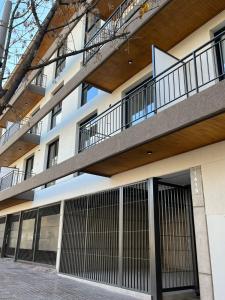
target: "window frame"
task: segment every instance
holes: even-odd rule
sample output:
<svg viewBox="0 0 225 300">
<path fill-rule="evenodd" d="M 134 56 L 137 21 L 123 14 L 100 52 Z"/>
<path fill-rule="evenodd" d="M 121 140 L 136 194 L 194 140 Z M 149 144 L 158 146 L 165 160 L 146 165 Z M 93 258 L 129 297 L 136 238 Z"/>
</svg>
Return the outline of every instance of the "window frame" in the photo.
<svg viewBox="0 0 225 300">
<path fill-rule="evenodd" d="M 52 109 L 51 114 L 50 126 L 50 130 L 51 130 L 57 126 L 56 121 L 56 117 L 60 114 L 62 113 L 62 101 L 59 103 Z"/>
<path fill-rule="evenodd" d="M 32 176 L 31 174 L 33 173 L 34 161 L 34 154 L 32 155 L 26 159 L 25 164 L 24 180 L 25 180 L 31 177 Z M 29 165 L 28 165 L 31 160 L 32 164 L 32 170 L 31 172 L 30 170 L 28 174 L 28 170 Z"/>
<path fill-rule="evenodd" d="M 55 165 L 57 165 L 58 161 L 59 144 L 59 138 L 56 139 L 49 144 L 48 145 L 46 166 L 46 169 L 49 169 Z M 50 148 L 55 145 L 57 145 L 55 149 L 57 149 L 57 151 L 53 151 L 58 154 L 54 157 L 57 157 L 57 159 L 56 163 L 50 165 Z M 45 188 L 49 187 L 55 184 L 55 180 L 53 181 L 52 181 L 44 185 L 44 189 Z"/>
<path fill-rule="evenodd" d="M 56 78 L 61 74 L 65 67 L 66 63 L 66 58 L 62 58 L 56 61 L 55 72 L 55 78 Z M 59 56 L 63 55 L 67 53 L 67 39 L 65 39 L 62 44 L 57 50 L 57 57 L 61 57 Z"/>
<path fill-rule="evenodd" d="M 100 90 L 95 87 L 87 83 L 82 83 L 81 99 L 81 106 L 83 106 L 88 103 L 91 102 L 87 100 L 87 97 L 88 91 L 92 89 L 93 88 L 97 90 L 97 94 L 98 94 L 98 90 Z M 86 93 L 86 97 L 84 97 L 85 93 L 85 91 L 87 91 Z M 93 97 L 93 98 L 97 96 L 97 95 Z"/>
<path fill-rule="evenodd" d="M 133 92 L 134 92 L 142 87 L 142 85 L 144 89 L 146 87 L 148 83 L 153 77 L 151 74 L 149 77 L 143 80 L 128 91 L 125 94 L 125 105 L 123 105 L 122 114 L 123 126 L 124 128 L 128 128 L 137 124 L 145 119 L 151 116 L 155 112 L 145 113 L 148 112 L 148 102 L 146 102 L 143 111 L 145 112 L 142 117 L 140 115 L 140 117 L 135 120 L 132 120 L 132 117 L 134 114 L 129 115 L 130 109 L 129 105 L 129 101 L 128 99 L 132 96 Z M 135 113 L 138 114 L 138 113 L 141 115 L 141 110 Z M 145 90 L 145 97 L 147 97 L 146 92 Z M 156 105 L 154 104 L 156 103 L 152 102 L 153 105 Z"/>
</svg>

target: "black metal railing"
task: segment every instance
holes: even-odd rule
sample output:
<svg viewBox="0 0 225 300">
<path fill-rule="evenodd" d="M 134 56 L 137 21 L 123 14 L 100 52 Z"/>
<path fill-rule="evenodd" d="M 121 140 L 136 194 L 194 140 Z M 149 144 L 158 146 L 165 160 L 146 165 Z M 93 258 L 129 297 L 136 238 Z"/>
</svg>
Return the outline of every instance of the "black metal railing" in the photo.
<svg viewBox="0 0 225 300">
<path fill-rule="evenodd" d="M 30 118 L 24 118 L 24 119 L 18 122 L 12 124 L 5 132 L 0 138 L 0 147 L 4 145 L 5 143 L 9 141 L 9 140 L 20 128 L 24 126 L 24 125 L 29 123 Z M 31 128 L 31 129 L 27 132 L 31 134 L 40 135 L 41 134 L 41 130 L 42 124 L 43 123 L 39 122 Z"/>
<path fill-rule="evenodd" d="M 46 75 L 41 72 L 42 73 L 37 74 L 35 78 L 31 81 L 31 84 L 34 85 L 39 86 L 43 88 L 46 88 L 47 80 L 47 75 Z M 25 76 L 19 85 L 15 92 L 16 93 L 24 88 L 24 84 L 26 83 L 27 79 Z"/>
<path fill-rule="evenodd" d="M 158 6 L 159 0 L 124 0 L 118 7 L 114 12 L 97 32 L 93 36 L 90 40 L 86 43 L 85 48 L 87 48 L 97 44 L 102 43 L 106 40 L 108 40 L 116 34 L 124 25 L 128 23 L 128 22 L 141 8 L 144 3 L 149 2 L 152 8 Z M 84 65 L 99 51 L 102 46 L 101 45 L 84 52 Z"/>
<path fill-rule="evenodd" d="M 164 108 L 175 103 L 186 99 L 193 94 L 197 93 L 221 80 L 225 78 L 225 49 L 225 41 L 224 32 L 219 35 L 202 46 L 160 74 L 141 85 L 121 100 L 99 115 L 81 126 L 79 135 L 80 139 L 79 148 L 80 152 L 118 133 L 127 128 L 140 122 L 158 112 Z"/>
<path fill-rule="evenodd" d="M 0 179 L 0 191 L 7 189 L 20 183 L 25 180 L 35 175 L 35 174 L 28 172 L 21 171 L 18 169 L 14 169 L 2 177 Z"/>
</svg>

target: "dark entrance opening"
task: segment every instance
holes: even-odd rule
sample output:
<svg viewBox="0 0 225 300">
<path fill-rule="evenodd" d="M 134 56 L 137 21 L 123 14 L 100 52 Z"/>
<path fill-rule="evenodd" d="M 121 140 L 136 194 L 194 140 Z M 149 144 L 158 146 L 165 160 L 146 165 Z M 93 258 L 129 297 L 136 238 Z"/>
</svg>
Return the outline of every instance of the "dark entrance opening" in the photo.
<svg viewBox="0 0 225 300">
<path fill-rule="evenodd" d="M 161 283 L 161 291 L 165 299 L 171 292 L 180 291 L 180 296 L 184 290 L 185 291 L 190 290 L 190 299 L 195 299 L 195 296 L 199 295 L 199 287 L 197 261 L 194 225 L 192 199 L 189 173 L 180 175 L 175 175 L 163 181 L 164 178 L 157 180 L 156 178 L 156 194 L 155 201 L 157 201 L 156 210 L 157 208 L 158 222 L 156 236 L 157 242 L 159 248 L 157 258 L 160 263 L 159 268 Z M 179 293 L 175 293 L 174 299 L 179 299 Z"/>
</svg>

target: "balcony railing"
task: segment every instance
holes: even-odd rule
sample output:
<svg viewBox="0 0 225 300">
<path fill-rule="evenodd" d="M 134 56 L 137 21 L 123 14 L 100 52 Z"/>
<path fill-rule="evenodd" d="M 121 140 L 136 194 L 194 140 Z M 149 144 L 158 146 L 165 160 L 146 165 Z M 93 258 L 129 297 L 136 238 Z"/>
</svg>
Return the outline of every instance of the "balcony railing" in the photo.
<svg viewBox="0 0 225 300">
<path fill-rule="evenodd" d="M 5 132 L 0 138 L 0 146 L 3 146 L 17 131 L 26 124 L 29 123 L 30 118 L 24 118 L 24 119 L 18 122 L 12 124 Z M 41 134 L 41 130 L 42 124 L 40 121 L 39 123 L 32 127 L 32 128 L 27 132 L 31 134 L 40 135 Z"/>
<path fill-rule="evenodd" d="M 124 98 L 99 115 L 80 127 L 80 135 L 79 151 L 82 151 L 94 145 L 99 143 L 129 127 L 150 117 L 160 111 L 178 102 L 186 99 L 190 96 L 201 91 L 225 78 L 225 31 L 202 46 L 157 76 L 151 79 L 133 91 Z"/>
<path fill-rule="evenodd" d="M 47 80 L 47 75 L 43 74 L 44 73 L 39 73 L 31 82 L 32 85 L 34 85 L 44 88 L 46 88 Z M 26 76 L 20 83 L 17 89 L 16 89 L 15 93 L 19 92 L 20 90 L 24 88 L 24 85 L 27 80 Z"/>
<path fill-rule="evenodd" d="M 46 88 L 47 79 L 47 75 L 43 74 L 44 73 L 39 73 L 33 80 L 31 83 L 31 84 L 45 88 Z"/>
<path fill-rule="evenodd" d="M 115 11 L 104 24 L 93 36 L 90 40 L 86 43 L 85 48 L 90 47 L 95 44 L 102 43 L 107 40 L 114 36 L 122 27 L 126 25 L 131 18 L 141 9 L 142 5 L 148 2 L 151 6 L 153 8 L 158 6 L 159 0 L 124 0 L 118 7 Z M 102 46 L 99 46 L 85 52 L 84 53 L 84 65 L 99 51 Z"/>
<path fill-rule="evenodd" d="M 35 174 L 28 172 L 24 172 L 17 169 L 15 169 L 13 170 L 7 174 L 5 176 L 1 177 L 0 182 L 0 191 L 4 190 L 16 185 L 29 178 L 35 175 Z"/>
</svg>

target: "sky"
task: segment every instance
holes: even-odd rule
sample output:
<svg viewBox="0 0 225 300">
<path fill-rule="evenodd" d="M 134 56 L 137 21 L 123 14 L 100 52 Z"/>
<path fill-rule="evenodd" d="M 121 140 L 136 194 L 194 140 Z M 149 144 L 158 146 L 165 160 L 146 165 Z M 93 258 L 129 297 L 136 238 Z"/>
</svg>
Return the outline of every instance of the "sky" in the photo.
<svg viewBox="0 0 225 300">
<path fill-rule="evenodd" d="M 21 56 L 24 52 L 29 44 L 32 40 L 38 28 L 32 22 L 34 17 L 31 17 L 25 22 L 24 18 L 19 18 L 17 22 L 20 23 L 23 21 L 22 24 L 16 27 L 13 32 L 11 40 L 11 44 L 9 50 L 9 54 L 7 64 L 7 68 L 6 72 L 5 77 L 8 77 L 12 71 L 16 66 L 20 60 Z M 36 0 L 36 3 L 38 3 L 38 6 L 37 10 L 40 20 L 43 20 L 47 14 L 49 10 L 49 8 L 52 3 L 50 0 Z M 25 12 L 29 12 L 28 6 L 22 3 L 19 10 L 22 15 Z M 5 0 L 0 0 L 0 19 L 3 13 Z M 14 6 L 17 0 L 12 0 Z M 27 1 L 29 0 L 24 0 Z"/>
</svg>

